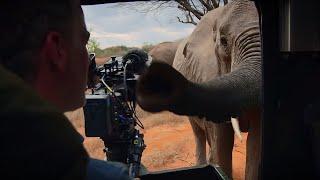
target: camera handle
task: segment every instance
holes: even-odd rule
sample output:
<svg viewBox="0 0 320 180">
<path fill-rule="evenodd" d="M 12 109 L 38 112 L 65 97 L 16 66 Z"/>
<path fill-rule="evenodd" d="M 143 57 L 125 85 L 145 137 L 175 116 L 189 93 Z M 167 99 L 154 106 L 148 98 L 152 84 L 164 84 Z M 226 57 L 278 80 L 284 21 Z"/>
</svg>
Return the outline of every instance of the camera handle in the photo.
<svg viewBox="0 0 320 180">
<path fill-rule="evenodd" d="M 128 141 L 115 142 L 109 143 L 101 137 L 102 141 L 103 140 L 105 147 L 103 151 L 105 152 L 106 156 L 106 161 L 114 161 L 121 162 L 128 165 L 129 171 L 129 176 L 133 178 L 138 177 L 140 174 L 140 170 L 142 153 L 144 150 L 146 146 L 144 143 L 144 135 L 139 132 L 136 128 L 134 134 L 133 132 L 133 137 Z"/>
<path fill-rule="evenodd" d="M 104 142 L 105 147 L 103 150 L 106 156 L 106 161 L 110 161 L 123 162 L 121 163 L 127 164 L 127 158 L 129 143 L 127 142 L 118 142 L 106 143 L 106 141 L 102 139 Z"/>
<path fill-rule="evenodd" d="M 140 174 L 141 161 L 142 153 L 146 147 L 146 146 L 144 143 L 144 135 L 139 132 L 139 130 L 135 130 L 135 135 L 130 144 L 128 156 L 129 174 L 130 177 L 138 177 Z"/>
</svg>

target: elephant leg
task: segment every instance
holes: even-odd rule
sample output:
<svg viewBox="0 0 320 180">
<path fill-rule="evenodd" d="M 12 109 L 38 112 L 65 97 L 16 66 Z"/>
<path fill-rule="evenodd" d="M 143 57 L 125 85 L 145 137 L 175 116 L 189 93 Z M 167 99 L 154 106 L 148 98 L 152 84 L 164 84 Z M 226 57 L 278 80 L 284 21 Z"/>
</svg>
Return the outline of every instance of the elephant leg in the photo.
<svg viewBox="0 0 320 180">
<path fill-rule="evenodd" d="M 189 119 L 191 126 L 192 127 L 195 139 L 196 149 L 196 161 L 197 165 L 205 164 L 207 163 L 206 158 L 206 138 L 204 130 L 201 127 L 199 123 L 201 123 L 199 118 L 194 117 L 189 117 Z"/>
<path fill-rule="evenodd" d="M 213 165 L 217 165 L 218 163 L 217 143 L 217 139 L 216 124 L 212 123 L 214 122 L 206 121 L 204 119 L 205 127 L 206 139 L 207 139 L 209 147 L 209 163 Z"/>
<path fill-rule="evenodd" d="M 232 154 L 234 143 L 234 132 L 231 124 L 229 123 L 223 123 L 219 124 L 216 124 L 217 147 L 218 159 L 218 163 L 219 165 L 226 174 L 228 177 L 232 177 Z"/>
<path fill-rule="evenodd" d="M 261 143 L 260 137 L 261 139 L 260 128 L 260 113 L 258 112 L 253 112 L 255 113 L 250 113 L 251 117 L 250 117 L 248 133 L 247 140 L 246 155 L 247 153 L 246 160 L 245 179 L 248 180 L 254 180 L 258 179 L 259 175 L 259 169 L 261 154 L 261 146 L 260 141 Z"/>
</svg>

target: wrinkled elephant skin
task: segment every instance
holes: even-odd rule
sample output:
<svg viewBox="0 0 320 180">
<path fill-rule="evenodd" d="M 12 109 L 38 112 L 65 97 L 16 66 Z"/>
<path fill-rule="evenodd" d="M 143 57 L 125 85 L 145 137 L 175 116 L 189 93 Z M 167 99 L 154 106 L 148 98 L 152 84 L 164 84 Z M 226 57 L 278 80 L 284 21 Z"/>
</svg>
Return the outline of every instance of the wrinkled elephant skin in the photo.
<svg viewBox="0 0 320 180">
<path fill-rule="evenodd" d="M 247 0 L 234 0 L 225 6 L 212 11 L 202 18 L 198 25 L 189 38 L 179 45 L 173 65 L 179 72 L 168 65 L 156 63 L 152 65 L 140 79 L 137 85 L 137 99 L 140 106 L 146 110 L 157 111 L 168 110 L 177 114 L 201 117 L 213 122 L 223 122 L 228 120 L 232 117 L 239 117 L 240 127 L 248 131 L 247 146 L 246 173 L 246 179 L 258 179 L 258 170 L 260 159 L 260 118 L 261 96 L 261 43 L 258 14 L 254 2 Z M 227 173 L 231 175 L 231 153 L 233 145 L 233 133 L 230 124 L 223 123 L 216 126 L 213 131 L 216 136 L 216 150 L 218 155 L 213 161 L 218 162 Z M 167 87 L 161 90 L 154 87 L 157 82 L 161 82 L 161 87 Z M 208 34 L 198 36 L 203 31 L 208 31 L 208 27 L 210 29 Z M 213 19 L 206 21 L 207 17 L 211 15 Z M 249 120 L 244 127 L 243 120 Z M 199 120 L 200 126 L 204 121 Z M 177 59 L 180 54 L 180 60 Z"/>
</svg>

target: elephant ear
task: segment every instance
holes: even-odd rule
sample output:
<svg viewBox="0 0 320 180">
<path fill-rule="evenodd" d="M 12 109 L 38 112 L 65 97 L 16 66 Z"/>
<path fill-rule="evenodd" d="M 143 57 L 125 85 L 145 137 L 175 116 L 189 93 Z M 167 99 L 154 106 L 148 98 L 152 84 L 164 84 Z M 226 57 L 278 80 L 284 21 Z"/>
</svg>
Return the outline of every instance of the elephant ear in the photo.
<svg viewBox="0 0 320 180">
<path fill-rule="evenodd" d="M 187 38 L 183 40 L 182 40 L 178 46 L 175 56 L 172 66 L 181 73 L 185 76 L 184 72 L 183 74 L 185 68 L 185 64 L 187 60 L 185 56 L 185 54 L 187 54 L 188 53 L 184 51 L 188 50 L 186 48 L 186 46 L 188 42 L 188 38 Z"/>
</svg>

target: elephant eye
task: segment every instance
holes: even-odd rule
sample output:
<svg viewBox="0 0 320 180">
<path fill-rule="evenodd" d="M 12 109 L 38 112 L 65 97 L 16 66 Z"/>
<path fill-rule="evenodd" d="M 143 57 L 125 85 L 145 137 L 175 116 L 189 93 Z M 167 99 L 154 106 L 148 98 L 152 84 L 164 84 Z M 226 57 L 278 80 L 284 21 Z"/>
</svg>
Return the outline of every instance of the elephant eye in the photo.
<svg viewBox="0 0 320 180">
<path fill-rule="evenodd" d="M 220 39 L 221 45 L 226 46 L 228 45 L 228 42 L 226 37 L 222 36 Z"/>
</svg>

